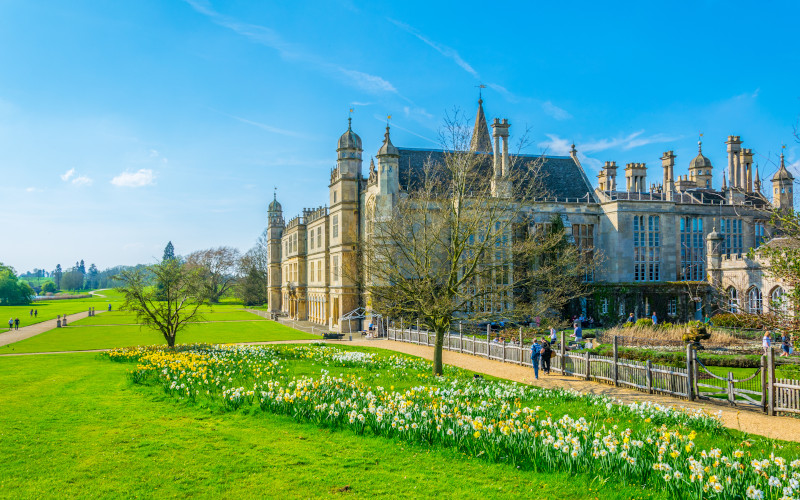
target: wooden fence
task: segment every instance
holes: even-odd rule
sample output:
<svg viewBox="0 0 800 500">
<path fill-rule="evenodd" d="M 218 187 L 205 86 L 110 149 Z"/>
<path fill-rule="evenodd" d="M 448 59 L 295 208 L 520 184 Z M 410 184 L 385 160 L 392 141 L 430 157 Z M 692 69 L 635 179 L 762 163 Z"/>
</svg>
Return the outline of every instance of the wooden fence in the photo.
<svg viewBox="0 0 800 500">
<path fill-rule="evenodd" d="M 699 398 L 714 401 L 725 401 L 729 404 L 758 406 L 770 416 L 779 412 L 800 414 L 800 380 L 775 379 L 775 358 L 772 352 L 762 358 L 761 367 L 752 375 L 738 380 L 730 373 L 725 377 L 713 373 L 698 360 L 696 352 L 691 345 L 687 345 L 685 367 L 679 368 L 625 359 L 618 356 L 618 338 L 612 338 L 613 356 L 598 356 L 586 351 L 581 353 L 568 351 L 566 334 L 561 332 L 561 338 L 551 357 L 551 370 L 557 373 L 629 388 L 652 394 L 659 393 L 692 401 Z M 470 354 L 508 363 L 531 367 L 530 344 L 494 342 L 486 338 L 452 333 L 444 336 L 443 348 L 450 351 Z M 431 346 L 435 345 L 435 334 L 417 329 L 392 326 L 387 329 L 387 335 L 390 340 Z"/>
</svg>

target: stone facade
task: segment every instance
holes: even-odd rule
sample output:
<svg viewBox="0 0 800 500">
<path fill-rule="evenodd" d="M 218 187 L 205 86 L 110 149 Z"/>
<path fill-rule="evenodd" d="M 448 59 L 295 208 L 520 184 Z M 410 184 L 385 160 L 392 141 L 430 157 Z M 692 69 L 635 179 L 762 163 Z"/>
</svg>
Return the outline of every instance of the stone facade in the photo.
<svg viewBox="0 0 800 500">
<path fill-rule="evenodd" d="M 547 196 L 527 204 L 529 221 L 543 224 L 558 213 L 576 243 L 602 256 L 602 265 L 590 279 L 595 289 L 587 299 L 573 303 L 569 312 L 589 314 L 607 323 L 617 322 L 632 312 L 641 317 L 655 312 L 663 319 L 682 321 L 713 313 L 712 289 L 726 280 L 746 282 L 735 285 L 746 295 L 754 286 L 767 295 L 777 286 L 764 280 L 759 264 L 746 261 L 745 253 L 769 237 L 768 213 L 770 202 L 762 192 L 757 169 L 753 180 L 752 150 L 742 148 L 740 136 L 727 137 L 728 162 L 721 191 L 712 189 L 713 169 L 699 142 L 699 153 L 688 165 L 689 175 L 674 179 L 675 156 L 671 150 L 662 155 L 663 182 L 647 186 L 647 164 L 630 162 L 625 169 L 625 191 L 617 189 L 617 162 L 606 162 L 598 177 L 598 188 L 593 187 L 581 165 L 574 144 L 569 156 L 547 156 L 542 159 Z M 280 204 L 274 199 L 268 210 L 270 265 L 269 310 L 295 319 L 312 321 L 339 332 L 341 317 L 361 306 L 369 307 L 369 300 L 359 282 L 357 264 L 363 244 L 370 239 L 373 220 L 389 212 L 420 172 L 426 159 L 435 161 L 441 151 L 394 147 L 387 126 L 383 143 L 363 177 L 361 140 L 350 124 L 337 143 L 337 166 L 331 171 L 328 206 L 307 210 L 285 223 Z M 511 191 L 502 178 L 510 165 L 508 149 L 509 121 L 494 119 L 490 134 L 480 100 L 471 146 L 476 154 L 492 155 L 490 174 L 493 195 L 504 196 Z M 772 180 L 774 204 L 781 208 L 793 207 L 792 177 L 781 161 L 781 168 Z M 712 254 L 708 237 L 716 245 Z"/>
</svg>

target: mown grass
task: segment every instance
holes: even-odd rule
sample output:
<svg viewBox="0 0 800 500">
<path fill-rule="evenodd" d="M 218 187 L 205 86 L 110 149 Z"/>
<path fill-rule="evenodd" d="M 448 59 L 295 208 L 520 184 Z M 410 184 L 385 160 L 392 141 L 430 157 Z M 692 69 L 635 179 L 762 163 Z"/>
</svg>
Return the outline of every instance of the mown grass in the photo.
<svg viewBox="0 0 800 500">
<path fill-rule="evenodd" d="M 176 403 L 157 388 L 132 386 L 126 374 L 130 365 L 108 362 L 91 353 L 10 357 L 0 358 L 0 456 L 4 456 L 0 474 L 0 496 L 7 498 L 94 497 L 308 498 L 329 497 L 368 498 L 418 497 L 471 498 L 531 497 L 568 499 L 599 498 L 661 498 L 661 493 L 633 486 L 607 485 L 589 475 L 570 476 L 564 473 L 539 474 L 472 458 L 448 449 L 429 448 L 367 435 L 360 437 L 348 431 L 333 432 L 271 414 L 242 412 L 219 414 L 216 410 Z"/>
<path fill-rule="evenodd" d="M 230 308 L 221 309 L 217 307 L 211 308 L 203 307 L 200 312 L 202 314 L 194 322 L 239 321 L 270 321 L 265 318 L 243 310 L 237 310 Z M 137 324 L 137 319 L 135 314 L 124 311 L 112 311 L 97 315 L 72 322 L 71 324 L 77 326 L 100 325 L 116 325 Z"/>
<path fill-rule="evenodd" d="M 89 307 L 94 307 L 98 310 L 105 310 L 110 302 L 114 310 L 121 303 L 119 297 L 115 296 L 101 297 L 97 296 L 90 298 L 37 301 L 29 305 L 21 306 L 0 306 L 0 330 L 7 326 L 8 317 L 20 318 L 20 327 L 26 326 L 57 318 L 58 315 L 71 314 L 88 311 Z M 34 317 L 30 313 L 33 309 L 39 313 Z"/>
<path fill-rule="evenodd" d="M 0 348 L 0 354 L 88 350 L 152 344 L 165 345 L 166 341 L 160 333 L 153 330 L 134 325 L 114 325 L 112 326 L 72 326 L 48 331 L 38 335 Z M 320 339 L 320 336 L 299 331 L 271 321 L 261 321 L 256 317 L 256 321 L 210 323 L 201 323 L 188 326 L 185 331 L 178 333 L 178 343 L 193 343 L 197 342 L 216 343 L 260 342 L 286 340 Z"/>
</svg>

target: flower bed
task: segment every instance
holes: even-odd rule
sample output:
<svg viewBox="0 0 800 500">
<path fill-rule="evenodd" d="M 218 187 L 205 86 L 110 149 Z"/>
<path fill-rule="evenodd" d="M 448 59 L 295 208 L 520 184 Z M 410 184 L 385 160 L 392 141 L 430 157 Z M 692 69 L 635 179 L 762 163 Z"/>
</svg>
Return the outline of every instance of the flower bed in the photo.
<svg viewBox="0 0 800 500">
<path fill-rule="evenodd" d="M 430 445 L 455 447 L 470 454 L 539 471 L 590 472 L 665 491 L 673 498 L 761 498 L 779 498 L 794 495 L 800 479 L 800 460 L 789 461 L 780 457 L 751 457 L 749 452 L 727 446 L 705 450 L 695 449 L 695 430 L 687 433 L 684 429 L 716 431 L 722 428 L 718 419 L 703 412 L 644 403 L 624 405 L 602 396 L 586 395 L 571 391 L 539 389 L 508 382 L 472 378 L 462 370 L 449 367 L 445 377 L 437 379 L 428 376 L 430 362 L 402 356 L 390 356 L 319 346 L 266 347 L 260 346 L 193 346 L 171 350 L 144 348 L 111 351 L 106 355 L 112 360 L 138 362 L 131 374 L 134 382 L 160 386 L 175 397 L 216 403 L 230 411 L 245 407 L 286 415 L 324 427 L 341 428 Z M 640 420 L 640 430 L 622 429 L 603 419 L 588 420 L 581 416 L 553 417 L 548 409 L 566 402 L 578 402 L 600 409 L 604 415 Z M 418 376 L 429 383 L 399 390 L 369 385 L 369 377 L 392 376 Z M 292 374 L 293 363 L 309 363 L 320 368 L 320 375 Z M 352 367 L 357 374 L 347 374 L 331 375 L 330 370 Z"/>
</svg>

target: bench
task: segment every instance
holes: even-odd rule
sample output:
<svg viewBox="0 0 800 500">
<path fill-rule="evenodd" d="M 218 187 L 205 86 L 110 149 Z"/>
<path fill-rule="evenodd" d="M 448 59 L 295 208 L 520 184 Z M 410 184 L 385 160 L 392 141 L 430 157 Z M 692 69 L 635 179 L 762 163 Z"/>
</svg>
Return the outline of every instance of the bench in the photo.
<svg viewBox="0 0 800 500">
<path fill-rule="evenodd" d="M 323 339 L 332 340 L 342 340 L 345 334 L 341 333 L 337 333 L 329 332 L 327 333 L 323 333 Z"/>
</svg>

